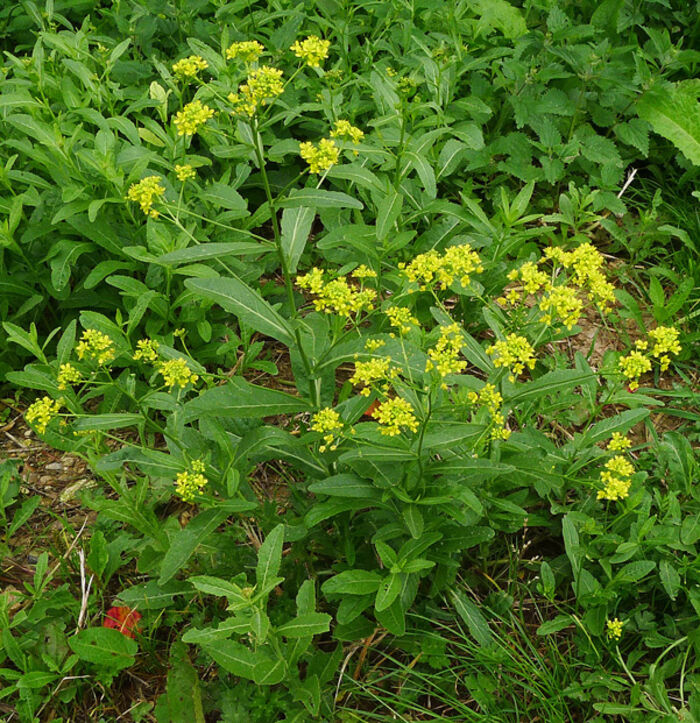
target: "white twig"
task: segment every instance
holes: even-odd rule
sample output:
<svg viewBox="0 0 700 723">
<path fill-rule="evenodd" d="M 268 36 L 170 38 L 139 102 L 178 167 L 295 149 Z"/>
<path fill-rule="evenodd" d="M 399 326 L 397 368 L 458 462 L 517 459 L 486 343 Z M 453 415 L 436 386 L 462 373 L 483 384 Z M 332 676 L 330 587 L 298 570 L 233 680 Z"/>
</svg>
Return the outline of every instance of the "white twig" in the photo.
<svg viewBox="0 0 700 723">
<path fill-rule="evenodd" d="M 636 176 L 637 170 L 636 168 L 633 168 L 629 174 L 621 190 L 617 195 L 618 198 L 621 198 Z"/>
<path fill-rule="evenodd" d="M 80 565 L 81 591 L 81 605 L 77 625 L 77 630 L 80 630 L 84 622 L 86 616 L 89 597 L 91 586 L 95 575 L 91 575 L 89 580 L 86 585 L 85 560 L 84 550 L 82 548 L 78 550 L 78 554 Z"/>
</svg>

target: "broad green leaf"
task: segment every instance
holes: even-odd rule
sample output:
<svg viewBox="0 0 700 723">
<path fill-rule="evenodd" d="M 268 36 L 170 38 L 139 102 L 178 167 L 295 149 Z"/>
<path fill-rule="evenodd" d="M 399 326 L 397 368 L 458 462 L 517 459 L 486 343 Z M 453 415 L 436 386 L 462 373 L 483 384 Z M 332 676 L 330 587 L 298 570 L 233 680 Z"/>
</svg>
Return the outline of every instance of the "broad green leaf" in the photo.
<svg viewBox="0 0 700 723">
<path fill-rule="evenodd" d="M 687 516 L 683 521 L 680 532 L 680 540 L 685 545 L 692 545 L 700 539 L 700 514 L 694 514 L 696 515 Z"/>
<path fill-rule="evenodd" d="M 245 602 L 246 598 L 242 594 L 240 586 L 217 577 L 207 576 L 194 576 L 189 578 L 189 582 L 198 590 L 206 594 L 227 597 L 230 601 L 241 602 Z"/>
<path fill-rule="evenodd" d="M 194 593 L 188 581 L 172 581 L 161 587 L 155 580 L 144 583 L 138 584 L 120 591 L 118 595 L 119 600 L 130 607 L 142 610 L 159 610 L 175 604 L 175 598 L 181 596 L 192 597 Z"/>
<path fill-rule="evenodd" d="M 656 562 L 652 560 L 642 560 L 629 563 L 619 570 L 614 579 L 618 582 L 636 582 L 640 580 L 650 573 L 656 566 Z"/>
<path fill-rule="evenodd" d="M 184 284 L 196 294 L 206 299 L 217 303 L 225 310 L 235 314 L 246 324 L 262 334 L 269 336 L 289 346 L 293 346 L 295 341 L 293 332 L 288 322 L 281 316 L 255 291 L 239 278 L 233 276 L 224 278 L 194 279 L 187 279 Z"/>
<path fill-rule="evenodd" d="M 331 616 L 325 613 L 311 612 L 297 617 L 278 627 L 276 632 L 288 638 L 295 638 L 308 637 L 329 631 Z"/>
<path fill-rule="evenodd" d="M 338 594 L 363 595 L 376 592 L 381 584 L 382 580 L 378 573 L 373 571 L 361 570 L 348 570 L 338 574 L 324 582 L 321 589 L 325 595 Z"/>
<path fill-rule="evenodd" d="M 673 143 L 694 165 L 700 165 L 700 105 L 697 100 L 700 93 L 700 80 L 696 78 L 677 82 L 654 86 L 639 98 L 636 105 L 637 115 L 651 125 L 654 131 Z"/>
<path fill-rule="evenodd" d="M 138 651 L 138 646 L 136 642 L 117 630 L 111 628 L 101 627 L 99 628 L 90 628 L 80 631 L 68 639 L 68 643 L 71 649 L 80 659 L 106 668 L 119 670 L 133 665 L 135 661 L 135 656 Z"/>
<path fill-rule="evenodd" d="M 155 263 L 168 266 L 175 266 L 185 263 L 192 263 L 231 255 L 240 256 L 252 256 L 269 253 L 274 251 L 273 247 L 262 243 L 249 241 L 232 241 L 234 242 L 206 243 L 195 246 L 176 250 L 153 259 Z"/>
<path fill-rule="evenodd" d="M 403 195 L 394 190 L 389 193 L 379 203 L 377 213 L 376 232 L 376 236 L 379 241 L 383 240 L 393 228 L 401 212 L 403 201 Z"/>
<path fill-rule="evenodd" d="M 406 619 L 405 612 L 401 604 L 401 600 L 398 596 L 389 607 L 380 611 L 375 611 L 375 616 L 378 622 L 392 634 L 398 636 L 404 635 L 406 630 Z"/>
<path fill-rule="evenodd" d="M 286 665 L 284 660 L 280 658 L 274 659 L 265 657 L 256 662 L 253 674 L 253 679 L 257 685 L 275 685 L 279 683 L 284 679 L 286 672 Z"/>
<path fill-rule="evenodd" d="M 381 492 L 371 484 L 352 474 L 338 474 L 321 481 L 315 482 L 308 486 L 308 490 L 315 494 L 324 494 L 337 497 L 368 498 L 377 498 L 381 497 Z"/>
<path fill-rule="evenodd" d="M 311 411 L 312 407 L 306 400 L 283 392 L 251 384 L 241 377 L 234 377 L 223 385 L 209 389 L 185 404 L 184 411 L 185 421 L 190 421 L 205 416 L 237 418 L 262 418 L 270 416 Z"/>
<path fill-rule="evenodd" d="M 546 621 L 537 628 L 537 635 L 544 636 L 556 633 L 574 624 L 574 619 L 571 615 L 565 614 L 560 614 L 551 620 Z"/>
<path fill-rule="evenodd" d="M 584 433 L 577 446 L 579 449 L 590 446 L 611 437 L 613 432 L 626 432 L 636 424 L 645 419 L 649 416 L 650 410 L 643 408 L 626 410 L 615 416 L 603 420 L 597 423 Z"/>
<path fill-rule="evenodd" d="M 243 645 L 237 642 L 230 640 L 220 640 L 209 643 L 203 643 L 201 647 L 219 666 L 233 675 L 252 680 L 254 679 L 254 671 L 256 663 L 256 658 L 255 654 Z"/>
<path fill-rule="evenodd" d="M 264 588 L 272 578 L 276 577 L 279 571 L 281 564 L 282 547 L 284 536 L 284 524 L 278 524 L 268 535 L 258 551 L 258 559 L 256 569 L 256 579 L 258 588 Z"/>
<path fill-rule="evenodd" d="M 471 634 L 481 647 L 489 645 L 492 640 L 491 632 L 487 622 L 480 610 L 465 594 L 457 590 L 453 590 L 450 594 L 451 601 L 458 615 L 466 624 Z"/>
<path fill-rule="evenodd" d="M 565 391 L 571 391 L 578 385 L 584 384 L 595 378 L 595 375 L 591 373 L 583 373 L 574 369 L 559 369 L 547 373 L 535 381 L 531 382 L 525 384 L 509 397 L 509 401 L 520 402 L 549 394 L 559 393 Z"/>
<path fill-rule="evenodd" d="M 247 215 L 247 202 L 236 190 L 231 187 L 221 183 L 214 183 L 205 189 L 200 195 L 202 199 L 214 205 L 228 210 L 240 212 L 241 215 Z"/>
<path fill-rule="evenodd" d="M 385 610 L 391 606 L 397 598 L 401 591 L 403 580 L 403 576 L 398 574 L 389 574 L 382 582 L 376 594 L 375 601 L 375 610 L 378 612 Z"/>
<path fill-rule="evenodd" d="M 172 643 L 170 653 L 166 692 L 170 723 L 205 723 L 198 673 L 189 658 L 186 645 L 179 641 Z"/>
<path fill-rule="evenodd" d="M 681 585 L 681 579 L 679 574 L 675 567 L 667 560 L 662 560 L 659 564 L 659 575 L 665 590 L 671 599 L 675 600 L 680 589 Z"/>
<path fill-rule="evenodd" d="M 354 208 L 360 210 L 363 208 L 362 202 L 342 192 L 330 191 L 322 189 L 306 188 L 292 191 L 287 198 L 278 202 L 279 206 L 285 208 L 310 207 L 311 208 Z"/>
<path fill-rule="evenodd" d="M 145 423 L 145 419 L 141 414 L 125 413 L 114 413 L 112 414 L 99 414 L 77 418 L 73 426 L 76 431 L 95 430 L 121 429 L 133 426 L 137 426 Z"/>
<path fill-rule="evenodd" d="M 184 566 L 196 550 L 229 515 L 228 510 L 210 509 L 202 512 L 195 517 L 171 539 L 169 547 L 161 563 L 158 585 L 164 585 Z"/>
<path fill-rule="evenodd" d="M 477 22 L 477 30 L 480 34 L 489 35 L 497 28 L 506 38 L 513 40 L 527 33 L 527 25 L 520 9 L 515 7 L 505 0 L 472 0 L 472 10 L 480 16 Z"/>
<path fill-rule="evenodd" d="M 306 245 L 316 213 L 315 207 L 301 207 L 284 209 L 281 220 L 282 250 L 286 258 L 290 273 L 296 273 L 298 263 Z"/>
</svg>

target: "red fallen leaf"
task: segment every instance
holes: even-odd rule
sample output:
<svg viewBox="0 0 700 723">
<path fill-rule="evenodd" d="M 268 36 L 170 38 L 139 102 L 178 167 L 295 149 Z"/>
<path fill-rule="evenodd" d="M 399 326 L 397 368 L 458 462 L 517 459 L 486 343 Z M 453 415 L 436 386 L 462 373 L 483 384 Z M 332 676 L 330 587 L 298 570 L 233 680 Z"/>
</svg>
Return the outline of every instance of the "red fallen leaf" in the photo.
<svg viewBox="0 0 700 723">
<path fill-rule="evenodd" d="M 374 400 L 371 404 L 365 411 L 363 415 L 367 417 L 371 417 L 376 409 L 380 406 L 380 404 L 379 400 Z"/>
<path fill-rule="evenodd" d="M 142 617 L 141 613 L 126 606 L 116 606 L 109 609 L 105 615 L 103 627 L 112 628 L 133 639 L 135 638 L 134 631 L 138 631 L 138 622 Z"/>
</svg>

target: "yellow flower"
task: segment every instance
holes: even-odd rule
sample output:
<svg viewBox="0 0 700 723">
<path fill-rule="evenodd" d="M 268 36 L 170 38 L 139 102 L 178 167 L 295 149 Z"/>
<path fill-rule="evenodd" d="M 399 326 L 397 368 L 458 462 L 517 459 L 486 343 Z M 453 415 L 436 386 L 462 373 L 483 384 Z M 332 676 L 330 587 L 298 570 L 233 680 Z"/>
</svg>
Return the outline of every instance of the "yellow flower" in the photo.
<svg viewBox="0 0 700 723">
<path fill-rule="evenodd" d="M 607 621 L 607 635 L 608 639 L 612 639 L 617 640 L 621 639 L 624 622 L 619 620 L 620 619 L 616 618 L 615 619 Z"/>
<path fill-rule="evenodd" d="M 182 165 L 175 165 L 175 169 L 176 175 L 179 181 L 184 182 L 188 180 L 196 177 L 196 172 L 192 166 L 188 164 L 184 164 Z"/>
<path fill-rule="evenodd" d="M 326 449 L 335 450 L 338 445 L 337 439 L 344 426 L 339 414 L 331 408 L 327 407 L 314 415 L 311 421 L 310 430 L 323 434 L 324 444 L 319 447 L 319 452 L 325 452 Z"/>
<path fill-rule="evenodd" d="M 617 455 L 609 460 L 605 465 L 605 469 L 600 473 L 600 479 L 604 486 L 597 494 L 597 499 L 604 499 L 612 501 L 616 501 L 628 497 L 631 484 L 630 478 L 634 473 L 634 467 L 628 460 L 621 456 Z"/>
<path fill-rule="evenodd" d="M 428 359 L 426 363 L 426 372 L 435 369 L 443 378 L 450 374 L 460 374 L 467 365 L 466 361 L 459 359 L 463 339 L 462 328 L 456 322 L 441 328 L 440 336 L 435 346 L 428 350 Z"/>
<path fill-rule="evenodd" d="M 83 358 L 94 359 L 100 364 L 106 364 L 113 360 L 116 354 L 113 342 L 110 337 L 103 333 L 93 329 L 88 329 L 83 332 L 80 342 L 76 345 L 76 354 L 81 361 Z"/>
<path fill-rule="evenodd" d="M 378 421 L 381 426 L 381 434 L 388 436 L 395 436 L 401 433 L 401 428 L 404 427 L 414 433 L 418 430 L 418 422 L 415 416 L 413 408 L 410 403 L 400 397 L 396 397 L 388 400 L 379 406 L 372 412 L 372 416 Z"/>
<path fill-rule="evenodd" d="M 184 78 L 195 77 L 198 72 L 207 68 L 209 63 L 200 56 L 196 55 L 192 55 L 188 57 L 177 61 L 172 67 L 173 72 L 177 75 Z"/>
<path fill-rule="evenodd" d="M 339 120 L 334 123 L 334 128 L 329 135 L 333 138 L 349 139 L 354 144 L 359 144 L 365 136 L 364 132 L 360 129 L 352 125 L 346 120 Z M 358 150 L 353 150 L 354 154 L 358 156 Z"/>
<path fill-rule="evenodd" d="M 193 460 L 190 465 L 190 469 L 179 473 L 176 477 L 175 486 L 175 490 L 184 502 L 193 502 L 200 493 L 203 488 L 207 485 L 208 481 L 204 474 L 206 468 L 204 462 L 200 460 Z"/>
<path fill-rule="evenodd" d="M 483 272 L 483 267 L 477 253 L 473 251 L 469 244 L 448 247 L 442 254 L 434 249 L 417 256 L 408 264 L 398 264 L 403 274 L 412 282 L 418 282 L 422 291 L 435 282 L 444 290 L 458 278 L 463 287 L 469 286 L 471 274 Z"/>
<path fill-rule="evenodd" d="M 240 59 L 247 63 L 252 63 L 257 61 L 260 56 L 264 51 L 264 47 L 257 41 L 243 41 L 239 42 L 234 42 L 226 51 L 226 59 Z"/>
<path fill-rule="evenodd" d="M 508 279 L 512 281 L 521 280 L 523 284 L 523 289 L 530 294 L 535 294 L 542 288 L 548 288 L 550 285 L 549 276 L 544 272 L 539 270 L 536 263 L 528 261 L 518 269 L 509 272 Z"/>
<path fill-rule="evenodd" d="M 137 349 L 133 356 L 133 360 L 143 360 L 149 362 L 155 362 L 158 358 L 158 354 L 159 342 L 152 339 L 142 339 L 137 342 Z"/>
<path fill-rule="evenodd" d="M 204 123 L 206 123 L 214 114 L 214 110 L 208 106 L 203 104 L 198 99 L 186 104 L 182 110 L 175 114 L 174 121 L 179 136 L 186 135 L 194 135 Z"/>
<path fill-rule="evenodd" d="M 158 217 L 158 211 L 152 208 L 154 199 L 159 200 L 165 194 L 165 188 L 160 185 L 160 176 L 149 176 L 136 183 L 132 184 L 128 190 L 126 198 L 131 201 L 138 202 L 143 213 L 154 218 Z"/>
<path fill-rule="evenodd" d="M 44 396 L 43 398 L 36 401 L 28 407 L 25 413 L 25 418 L 28 423 L 34 425 L 37 431 L 41 434 L 45 432 L 48 425 L 59 413 L 61 405 L 58 401 L 54 401 L 49 396 Z"/>
<path fill-rule="evenodd" d="M 163 376 L 165 384 L 171 388 L 175 386 L 182 388 L 186 387 L 190 383 L 195 384 L 200 377 L 190 370 L 186 360 L 182 358 L 160 361 L 156 366 L 157 371 Z"/>
<path fill-rule="evenodd" d="M 77 383 L 81 378 L 80 372 L 69 363 L 60 364 L 58 375 L 57 374 L 58 389 L 62 390 L 66 389 L 68 384 Z"/>
<path fill-rule="evenodd" d="M 629 439 L 619 432 L 613 432 L 611 439 L 606 448 L 611 451 L 623 451 L 631 447 L 632 443 Z"/>
<path fill-rule="evenodd" d="M 297 41 L 290 48 L 297 57 L 305 61 L 308 66 L 315 67 L 319 67 L 322 61 L 328 57 L 328 51 L 330 47 L 330 41 L 321 39 L 314 35 L 311 35 L 301 42 Z"/>
<path fill-rule="evenodd" d="M 626 355 L 619 358 L 618 367 L 622 373 L 630 382 L 629 386 L 632 391 L 636 390 L 639 386 L 638 379 L 645 373 L 651 370 L 651 360 L 639 351 L 635 350 Z"/>
<path fill-rule="evenodd" d="M 317 296 L 313 303 L 316 310 L 348 317 L 352 314 L 356 314 L 366 309 L 371 311 L 373 298 L 377 295 L 373 289 L 359 289 L 349 285 L 345 276 L 341 276 L 331 281 L 325 281 L 321 270 L 313 268 L 308 274 L 297 277 L 296 281 L 300 288 L 308 290 Z"/>
<path fill-rule="evenodd" d="M 558 317 L 569 331 L 577 323 L 583 309 L 583 303 L 578 297 L 575 289 L 564 285 L 551 288 L 542 298 L 539 303 L 540 310 L 547 313 L 543 314 L 542 321 L 547 324 L 551 324 L 554 317 Z"/>
<path fill-rule="evenodd" d="M 418 326 L 419 322 L 410 312 L 407 308 L 392 306 L 386 309 L 386 314 L 389 319 L 391 325 L 397 329 L 401 335 L 407 334 L 411 331 L 412 327 Z"/>
<path fill-rule="evenodd" d="M 377 278 L 377 273 L 371 269 L 366 266 L 365 264 L 361 264 L 351 273 L 351 277 L 359 279 L 370 278 Z"/>
<path fill-rule="evenodd" d="M 381 339 L 367 339 L 365 343 L 364 348 L 366 351 L 373 352 L 385 345 L 385 341 Z"/>
<path fill-rule="evenodd" d="M 488 409 L 494 424 L 490 434 L 492 439 L 501 439 L 505 440 L 510 437 L 511 431 L 505 427 L 505 418 L 501 410 L 501 405 L 503 401 L 502 395 L 497 390 L 494 384 L 486 383 L 478 393 L 473 391 L 468 394 L 468 398 L 471 403 L 480 405 Z"/>
<path fill-rule="evenodd" d="M 679 331 L 673 327 L 668 327 L 660 326 L 655 329 L 650 330 L 648 335 L 654 343 L 651 353 L 652 357 L 658 357 L 660 362 L 660 368 L 662 372 L 669 368 L 670 361 L 669 354 L 678 355 L 681 350 L 681 346 L 679 342 Z"/>
<path fill-rule="evenodd" d="M 514 333 L 510 333 L 505 340 L 497 341 L 486 349 L 486 353 L 495 357 L 493 361 L 494 366 L 508 368 L 511 372 L 508 379 L 512 382 L 515 382 L 515 377 L 523 372 L 525 368 L 533 369 L 536 362 L 534 355 L 534 350 L 527 339 Z"/>
<path fill-rule="evenodd" d="M 316 147 L 312 142 L 304 142 L 300 143 L 300 155 L 309 165 L 309 171 L 312 173 L 319 173 L 329 169 L 339 161 L 339 150 L 334 141 L 329 139 L 321 139 Z"/>
<path fill-rule="evenodd" d="M 282 81 L 282 71 L 269 66 L 263 66 L 250 72 L 246 83 L 239 86 L 238 93 L 229 94 L 228 99 L 232 104 L 234 113 L 252 117 L 259 106 L 264 106 L 284 91 L 284 85 Z"/>
<path fill-rule="evenodd" d="M 391 357 L 387 357 L 371 359 L 367 361 L 361 361 L 355 362 L 355 369 L 353 374 L 349 380 L 354 386 L 363 386 L 360 394 L 364 396 L 369 396 L 371 390 L 371 386 L 381 381 L 386 381 L 395 377 L 399 373 L 395 368 L 391 369 Z"/>
</svg>

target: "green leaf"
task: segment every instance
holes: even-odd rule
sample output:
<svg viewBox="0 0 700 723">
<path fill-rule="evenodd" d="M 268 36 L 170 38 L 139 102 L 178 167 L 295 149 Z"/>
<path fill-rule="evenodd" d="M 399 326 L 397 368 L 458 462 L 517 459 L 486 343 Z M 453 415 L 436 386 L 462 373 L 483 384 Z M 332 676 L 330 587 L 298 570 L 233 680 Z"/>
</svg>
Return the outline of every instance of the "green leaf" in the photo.
<svg viewBox="0 0 700 723">
<path fill-rule="evenodd" d="M 521 11 L 505 0 L 473 0 L 471 4 L 474 12 L 480 16 L 477 22 L 477 29 L 480 34 L 488 35 L 496 28 L 508 39 L 516 39 L 527 32 L 527 25 Z"/>
<path fill-rule="evenodd" d="M 686 517 L 682 523 L 680 533 L 680 540 L 685 545 L 693 545 L 700 537 L 700 514 Z"/>
<path fill-rule="evenodd" d="M 187 646 L 177 640 L 171 646 L 169 662 L 170 666 L 168 671 L 166 692 L 170 723 L 205 723 L 198 673 L 196 669 L 192 664 L 187 653 Z"/>
<path fill-rule="evenodd" d="M 162 560 L 158 585 L 165 585 L 188 561 L 198 546 L 204 542 L 211 534 L 230 515 L 227 510 L 212 509 L 202 512 L 190 521 L 186 527 L 178 532 L 170 542 L 170 546 Z"/>
<path fill-rule="evenodd" d="M 247 679 L 254 680 L 254 671 L 256 664 L 256 659 L 254 653 L 241 644 L 231 640 L 219 640 L 213 642 L 201 644 L 202 649 L 222 668 L 233 675 Z"/>
<path fill-rule="evenodd" d="M 73 426 L 76 431 L 121 429 L 146 423 L 144 418 L 141 414 L 127 413 L 115 413 L 111 414 L 99 414 L 77 418 Z"/>
<path fill-rule="evenodd" d="M 537 628 L 537 635 L 544 636 L 556 633 L 570 626 L 574 623 L 574 619 L 571 615 L 565 614 L 559 614 L 554 619 L 546 621 Z"/>
<path fill-rule="evenodd" d="M 398 636 L 404 635 L 406 630 L 406 621 L 405 612 L 401 604 L 401 599 L 397 597 L 389 607 L 380 611 L 375 611 L 375 616 L 378 622 L 392 634 Z"/>
<path fill-rule="evenodd" d="M 316 213 L 316 208 L 306 207 L 287 208 L 283 211 L 281 220 L 282 250 L 287 260 L 290 273 L 296 273 L 298 263 L 308 240 Z"/>
<path fill-rule="evenodd" d="M 223 385 L 207 390 L 184 405 L 184 417 L 186 422 L 205 416 L 232 418 L 258 419 L 270 416 L 312 411 L 311 405 L 305 400 L 283 392 L 251 384 L 241 377 L 233 377 Z"/>
<path fill-rule="evenodd" d="M 228 601 L 245 602 L 246 598 L 242 594 L 241 588 L 237 585 L 217 577 L 209 576 L 194 576 L 189 578 L 189 582 L 198 590 L 206 594 L 227 597 Z"/>
<path fill-rule="evenodd" d="M 275 685 L 279 683 L 284 679 L 286 672 L 286 665 L 284 660 L 280 658 L 275 659 L 269 658 L 263 658 L 256 663 L 253 673 L 253 679 L 257 685 Z"/>
<path fill-rule="evenodd" d="M 667 560 L 662 560 L 659 565 L 659 575 L 665 590 L 671 599 L 675 600 L 680 589 L 681 585 L 680 575 L 674 566 Z"/>
<path fill-rule="evenodd" d="M 221 183 L 214 183 L 205 189 L 200 195 L 202 199 L 216 206 L 232 211 L 238 211 L 243 216 L 247 215 L 247 202 L 236 190 L 231 187 Z"/>
<path fill-rule="evenodd" d="M 615 416 L 603 420 L 597 423 L 584 433 L 576 445 L 580 449 L 588 447 L 611 437 L 613 432 L 626 432 L 635 425 L 649 416 L 650 412 L 647 408 L 639 408 L 637 409 L 627 410 Z"/>
<path fill-rule="evenodd" d="M 258 559 L 256 569 L 256 580 L 258 588 L 264 588 L 269 582 L 273 578 L 277 577 L 281 564 L 282 548 L 284 536 L 284 524 L 278 524 L 268 535 L 258 551 Z"/>
<path fill-rule="evenodd" d="M 379 241 L 383 240 L 393 228 L 401 212 L 403 203 L 403 195 L 393 189 L 389 194 L 385 195 L 378 205 L 376 229 L 376 236 Z"/>
<path fill-rule="evenodd" d="M 306 188 L 291 191 L 288 197 L 278 202 L 279 206 L 285 208 L 310 207 L 311 208 L 354 208 L 360 210 L 363 208 L 363 204 L 358 200 L 342 192 L 329 191 L 321 189 Z"/>
<path fill-rule="evenodd" d="M 638 99 L 636 107 L 638 116 L 648 122 L 656 133 L 671 141 L 693 164 L 700 165 L 700 105 L 697 100 L 700 93 L 700 80 L 695 78 L 674 83 L 669 83 L 651 88 Z"/>
<path fill-rule="evenodd" d="M 651 560 L 643 560 L 629 563 L 620 569 L 615 577 L 615 581 L 624 583 L 637 582 L 646 576 L 656 567 L 656 563 Z"/>
<path fill-rule="evenodd" d="M 317 494 L 324 494 L 337 497 L 364 498 L 377 498 L 381 497 L 381 492 L 369 482 L 364 481 L 355 475 L 351 474 L 338 474 L 321 481 L 315 482 L 308 486 L 308 491 Z"/>
<path fill-rule="evenodd" d="M 591 373 L 583 373 L 574 369 L 560 369 L 554 371 L 548 372 L 538 379 L 524 385 L 509 397 L 508 401 L 515 401 L 520 402 L 545 395 L 559 393 L 565 391 L 573 391 L 575 386 L 585 384 L 595 378 L 595 375 Z"/>
<path fill-rule="evenodd" d="M 401 591 L 403 580 L 403 576 L 398 574 L 389 574 L 382 582 L 376 594 L 375 601 L 375 610 L 378 612 L 385 610 L 391 606 L 397 598 Z"/>
<path fill-rule="evenodd" d="M 376 592 L 381 584 L 382 578 L 375 571 L 359 570 L 355 569 L 342 572 L 329 579 L 324 582 L 321 589 L 325 595 L 338 594 L 363 595 Z"/>
<path fill-rule="evenodd" d="M 187 279 L 184 284 L 196 294 L 206 299 L 217 303 L 226 311 L 236 314 L 243 322 L 259 332 L 275 339 L 289 346 L 293 346 L 295 342 L 293 332 L 287 321 L 281 316 L 255 291 L 237 277 L 233 276 L 227 278 Z"/>
<path fill-rule="evenodd" d="M 451 601 L 457 613 L 467 626 L 471 634 L 481 647 L 489 645 L 492 640 L 491 632 L 487 622 L 478 607 L 460 591 L 454 589 L 450 594 Z"/>
<path fill-rule="evenodd" d="M 273 252 L 274 248 L 259 242 L 245 241 L 231 241 L 233 242 L 205 243 L 190 247 L 176 250 L 158 257 L 152 262 L 160 265 L 169 266 L 175 266 L 185 263 L 193 263 L 214 258 L 219 258 L 231 255 L 240 256 L 258 255 Z"/>
<path fill-rule="evenodd" d="M 331 616 L 325 613 L 311 612 L 297 617 L 278 627 L 276 632 L 288 638 L 294 638 L 309 637 L 329 631 Z"/>
<path fill-rule="evenodd" d="M 101 627 L 99 628 L 89 628 L 81 631 L 68 639 L 69 647 L 80 659 L 106 668 L 119 670 L 133 665 L 135 661 L 135 656 L 138 651 L 138 646 L 136 642 L 115 629 Z"/>
</svg>

